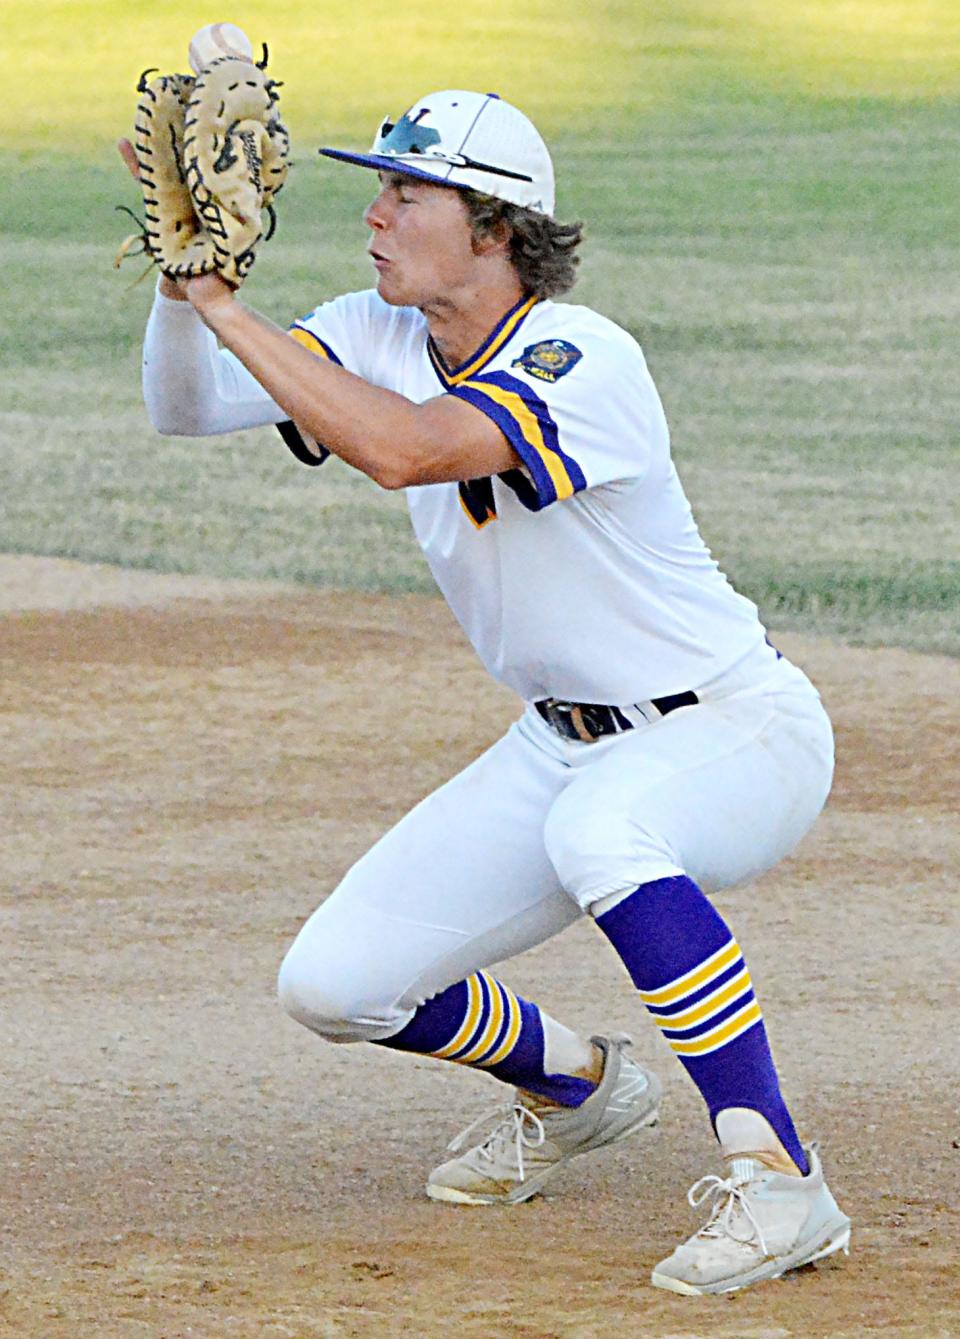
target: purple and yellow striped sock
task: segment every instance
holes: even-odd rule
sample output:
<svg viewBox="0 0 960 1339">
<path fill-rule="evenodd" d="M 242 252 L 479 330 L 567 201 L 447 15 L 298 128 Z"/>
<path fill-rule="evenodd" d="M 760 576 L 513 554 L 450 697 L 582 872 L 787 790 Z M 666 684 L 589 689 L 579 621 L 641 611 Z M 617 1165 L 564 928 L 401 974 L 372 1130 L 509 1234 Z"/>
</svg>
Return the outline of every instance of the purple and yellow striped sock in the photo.
<svg viewBox="0 0 960 1339">
<path fill-rule="evenodd" d="M 807 1172 L 807 1161 L 781 1092 L 761 1013 L 741 951 L 728 926 L 695 883 L 684 875 L 647 883 L 596 920 L 620 956 L 651 1015 L 703 1096 L 714 1124 L 720 1111 L 736 1106 L 755 1110 L 765 1117 L 802 1173 Z"/>
<path fill-rule="evenodd" d="M 559 1029 L 537 1006 L 515 995 L 511 989 L 483 970 L 453 985 L 418 1007 L 413 1017 L 398 1034 L 377 1043 L 388 1048 L 428 1055 L 485 1070 L 499 1079 L 563 1106 L 579 1107 L 594 1090 L 594 1082 L 574 1074 L 548 1073 L 545 1068 L 545 1023 Z"/>
</svg>

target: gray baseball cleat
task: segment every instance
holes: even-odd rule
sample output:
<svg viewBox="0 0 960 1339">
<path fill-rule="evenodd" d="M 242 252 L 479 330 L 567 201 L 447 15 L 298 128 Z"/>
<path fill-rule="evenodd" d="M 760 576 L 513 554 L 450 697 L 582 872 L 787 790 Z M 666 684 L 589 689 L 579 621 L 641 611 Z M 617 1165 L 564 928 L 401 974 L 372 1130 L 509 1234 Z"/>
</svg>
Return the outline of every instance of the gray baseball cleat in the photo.
<svg viewBox="0 0 960 1339">
<path fill-rule="evenodd" d="M 479 1117 L 448 1145 L 449 1152 L 457 1152 L 477 1126 L 495 1116 L 501 1117 L 484 1141 L 437 1167 L 430 1175 L 425 1191 L 431 1199 L 464 1204 L 516 1204 L 532 1198 L 572 1158 L 620 1140 L 641 1128 L 656 1125 L 662 1088 L 659 1079 L 623 1052 L 631 1040 L 623 1034 L 590 1038 L 604 1052 L 604 1070 L 596 1090 L 577 1109 L 542 1104 L 528 1094 L 516 1093 L 511 1104 Z"/>
<path fill-rule="evenodd" d="M 725 1179 L 711 1174 L 698 1180 L 687 1195 L 693 1208 L 713 1197 L 713 1209 L 705 1226 L 652 1270 L 652 1284 L 687 1296 L 731 1292 L 763 1280 L 771 1279 L 842 1250 L 848 1254 L 851 1222 L 839 1209 L 824 1180 L 816 1144 L 805 1149 L 810 1171 L 802 1178 L 772 1171 L 750 1156 L 728 1160 L 730 1175 Z"/>
</svg>

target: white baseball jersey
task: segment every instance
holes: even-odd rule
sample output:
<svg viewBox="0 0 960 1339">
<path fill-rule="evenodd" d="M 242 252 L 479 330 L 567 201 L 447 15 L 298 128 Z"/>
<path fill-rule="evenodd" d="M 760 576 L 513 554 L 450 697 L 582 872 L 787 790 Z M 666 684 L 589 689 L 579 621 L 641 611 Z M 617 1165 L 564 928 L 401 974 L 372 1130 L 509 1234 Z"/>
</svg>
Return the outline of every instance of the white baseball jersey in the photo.
<svg viewBox="0 0 960 1339">
<path fill-rule="evenodd" d="M 489 672 L 528 701 L 549 697 L 622 706 L 698 687 L 726 670 L 765 639 L 755 606 L 732 589 L 699 535 L 670 456 L 668 431 L 660 401 L 637 342 L 620 327 L 585 307 L 528 299 L 507 313 L 477 352 L 458 368 L 447 368 L 418 309 L 389 306 L 374 290 L 345 295 L 320 307 L 293 327 L 294 338 L 370 381 L 419 403 L 444 393 L 462 398 L 489 416 L 503 431 L 524 464 L 493 478 L 407 489 L 413 526 L 437 583 Z"/>
</svg>

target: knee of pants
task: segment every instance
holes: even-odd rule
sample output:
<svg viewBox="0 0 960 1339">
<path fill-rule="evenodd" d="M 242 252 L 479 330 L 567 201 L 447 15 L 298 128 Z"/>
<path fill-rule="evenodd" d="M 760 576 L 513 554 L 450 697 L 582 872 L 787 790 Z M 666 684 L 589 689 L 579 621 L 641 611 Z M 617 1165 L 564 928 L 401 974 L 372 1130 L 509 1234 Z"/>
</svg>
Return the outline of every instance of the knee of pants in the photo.
<svg viewBox="0 0 960 1339">
<path fill-rule="evenodd" d="M 684 872 L 668 839 L 643 822 L 643 817 L 618 804 L 616 795 L 591 796 L 587 788 L 573 783 L 555 802 L 545 823 L 544 836 L 547 853 L 562 885 L 585 912 L 601 900 L 633 890 L 642 884 Z"/>
<path fill-rule="evenodd" d="M 411 1011 L 397 1008 L 394 1001 L 386 999 L 375 978 L 364 973 L 361 964 L 352 963 L 343 945 L 330 946 L 327 951 L 313 938 L 304 943 L 302 935 L 292 945 L 281 965 L 278 977 L 278 995 L 281 1005 L 290 1017 L 327 1040 L 337 1042 L 348 1042 L 383 1039 L 398 1031 L 409 1018 Z"/>
</svg>

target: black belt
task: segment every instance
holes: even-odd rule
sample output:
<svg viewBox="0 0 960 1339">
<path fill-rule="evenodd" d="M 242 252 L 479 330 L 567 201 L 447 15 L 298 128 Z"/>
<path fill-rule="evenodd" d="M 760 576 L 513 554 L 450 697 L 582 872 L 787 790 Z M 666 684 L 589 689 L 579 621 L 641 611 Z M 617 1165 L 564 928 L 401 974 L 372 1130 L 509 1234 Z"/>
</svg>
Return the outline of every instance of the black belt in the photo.
<svg viewBox="0 0 960 1339">
<path fill-rule="evenodd" d="M 583 742 L 593 742 L 602 736 L 620 733 L 633 728 L 633 724 L 619 708 L 605 705 L 563 702 L 551 698 L 535 702 L 534 706 L 540 715 L 557 733 L 566 738 Z M 662 717 L 679 708 L 698 704 L 699 698 L 693 690 L 650 700 Z"/>
</svg>

